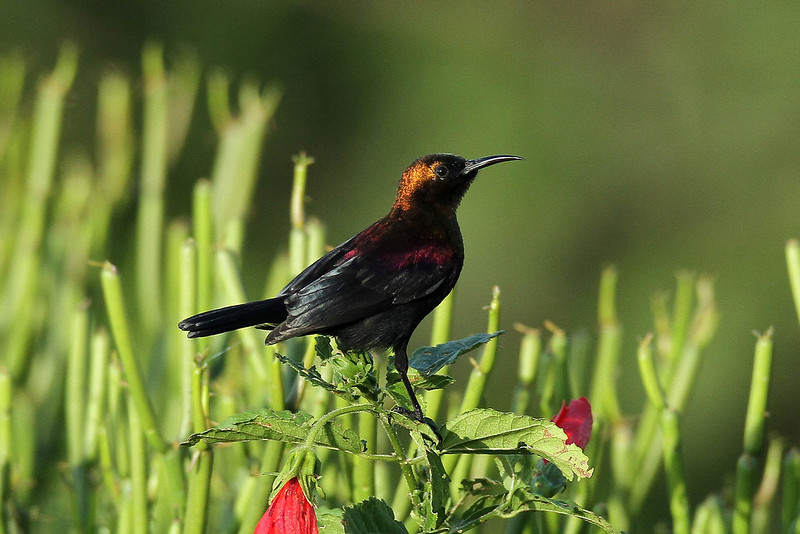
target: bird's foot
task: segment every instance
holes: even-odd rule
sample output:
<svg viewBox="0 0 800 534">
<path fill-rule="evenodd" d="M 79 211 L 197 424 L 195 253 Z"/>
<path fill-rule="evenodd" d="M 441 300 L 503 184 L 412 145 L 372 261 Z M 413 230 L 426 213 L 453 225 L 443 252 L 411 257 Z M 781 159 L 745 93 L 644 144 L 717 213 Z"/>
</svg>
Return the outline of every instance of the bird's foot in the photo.
<svg viewBox="0 0 800 534">
<path fill-rule="evenodd" d="M 439 445 L 442 443 L 442 436 L 434 420 L 428 417 L 425 417 L 421 410 L 422 409 L 412 410 L 399 406 L 395 406 L 392 410 L 394 412 L 404 416 L 414 421 L 425 424 L 432 431 L 436 438 L 436 444 Z M 432 442 L 434 441 L 431 436 L 425 433 L 422 433 L 423 438 L 429 438 Z"/>
</svg>

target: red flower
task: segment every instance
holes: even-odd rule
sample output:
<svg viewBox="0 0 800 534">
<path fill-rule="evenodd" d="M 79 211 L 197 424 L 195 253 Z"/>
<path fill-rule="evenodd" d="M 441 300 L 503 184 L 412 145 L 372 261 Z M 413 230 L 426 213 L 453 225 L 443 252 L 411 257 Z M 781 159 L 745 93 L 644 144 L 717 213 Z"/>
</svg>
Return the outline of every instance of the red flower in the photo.
<svg viewBox="0 0 800 534">
<path fill-rule="evenodd" d="M 590 439 L 591 435 L 593 420 L 590 403 L 584 396 L 571 401 L 568 406 L 562 401 L 562 406 L 558 414 L 550 420 L 566 432 L 567 437 L 566 444 L 576 443 L 583 450 Z"/>
<path fill-rule="evenodd" d="M 254 534 L 318 534 L 317 519 L 313 507 L 304 494 L 298 478 L 295 477 L 287 481 L 275 497 L 265 513 L 254 530 Z"/>
</svg>

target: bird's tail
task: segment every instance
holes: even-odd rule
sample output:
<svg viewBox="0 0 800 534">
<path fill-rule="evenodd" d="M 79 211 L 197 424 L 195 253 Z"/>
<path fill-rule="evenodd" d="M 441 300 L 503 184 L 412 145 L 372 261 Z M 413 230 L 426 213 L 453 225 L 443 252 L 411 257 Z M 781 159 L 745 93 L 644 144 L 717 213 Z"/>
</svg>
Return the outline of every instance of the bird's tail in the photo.
<svg viewBox="0 0 800 534">
<path fill-rule="evenodd" d="M 287 311 L 282 298 L 274 298 L 265 300 L 230 306 L 201 313 L 188 318 L 180 322 L 178 326 L 181 330 L 188 332 L 188 338 L 204 337 L 252 326 L 274 326 L 287 318 Z"/>
</svg>

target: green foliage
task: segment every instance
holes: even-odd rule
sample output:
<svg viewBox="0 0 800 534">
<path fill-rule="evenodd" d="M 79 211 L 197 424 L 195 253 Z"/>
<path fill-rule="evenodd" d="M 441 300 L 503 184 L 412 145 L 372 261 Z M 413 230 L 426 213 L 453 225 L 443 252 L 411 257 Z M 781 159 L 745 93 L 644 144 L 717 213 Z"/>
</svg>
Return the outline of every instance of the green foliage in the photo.
<svg viewBox="0 0 800 534">
<path fill-rule="evenodd" d="M 216 427 L 190 435 L 182 445 L 191 447 L 201 441 L 208 444 L 260 440 L 272 440 L 290 443 L 305 443 L 310 428 L 314 422 L 313 417 L 303 412 L 294 413 L 287 411 L 276 412 L 265 408 L 257 412 L 247 412 L 230 416 Z M 353 453 L 363 452 L 363 447 L 358 437 L 351 429 L 345 428 L 333 421 L 329 421 L 317 435 L 314 445 L 322 446 Z"/>
<path fill-rule="evenodd" d="M 492 455 L 529 453 L 538 455 L 554 463 L 570 481 L 576 476 L 587 479 L 592 473 L 588 466 L 588 459 L 576 444 L 565 445 L 566 434 L 552 422 L 527 416 L 510 413 L 503 413 L 490 409 L 476 409 L 457 416 L 447 423 L 441 446 L 441 453 L 448 454 L 479 453 Z"/>
<path fill-rule="evenodd" d="M 492 339 L 506 332 L 504 331 L 499 331 L 491 334 L 483 333 L 475 334 L 464 339 L 451 341 L 437 345 L 434 347 L 421 347 L 415 350 L 409 359 L 409 366 L 421 372 L 426 377 L 435 373 L 447 365 L 453 364 L 458 357 L 486 343 Z"/>
</svg>

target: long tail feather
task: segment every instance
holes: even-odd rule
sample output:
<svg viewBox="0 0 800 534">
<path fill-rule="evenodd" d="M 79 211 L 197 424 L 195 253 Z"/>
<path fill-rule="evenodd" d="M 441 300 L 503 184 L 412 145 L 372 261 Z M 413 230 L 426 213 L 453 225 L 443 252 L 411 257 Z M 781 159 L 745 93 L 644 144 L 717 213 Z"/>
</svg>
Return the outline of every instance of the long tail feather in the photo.
<svg viewBox="0 0 800 534">
<path fill-rule="evenodd" d="M 230 306 L 201 313 L 188 318 L 180 322 L 178 326 L 181 330 L 187 331 L 190 338 L 209 336 L 247 327 L 265 325 L 275 325 L 285 320 L 288 315 L 283 301 L 280 297 L 265 300 Z"/>
</svg>

